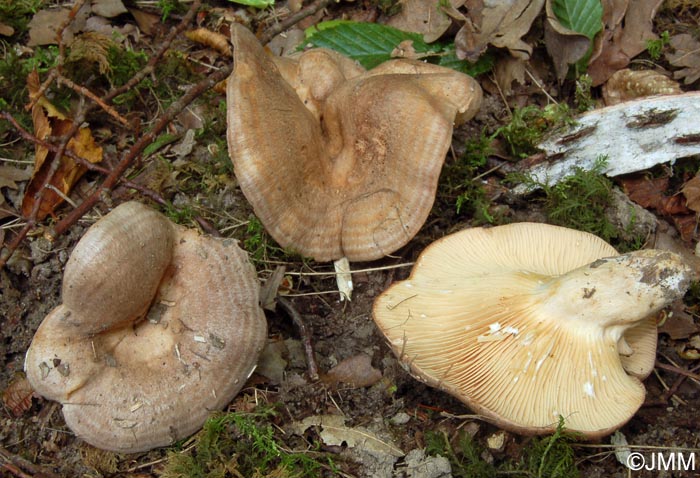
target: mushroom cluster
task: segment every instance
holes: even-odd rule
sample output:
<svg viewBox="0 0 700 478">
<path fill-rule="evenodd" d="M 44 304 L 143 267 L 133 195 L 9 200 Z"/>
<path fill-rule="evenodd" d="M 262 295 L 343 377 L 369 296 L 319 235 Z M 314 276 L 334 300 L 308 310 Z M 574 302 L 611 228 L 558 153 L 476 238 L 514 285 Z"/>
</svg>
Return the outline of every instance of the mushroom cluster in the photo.
<svg viewBox="0 0 700 478">
<path fill-rule="evenodd" d="M 80 438 L 97 447 L 120 452 L 136 452 L 170 444 L 196 431 L 211 412 L 222 408 L 236 395 L 253 371 L 266 339 L 266 320 L 258 304 L 259 287 L 255 270 L 234 240 L 212 238 L 173 224 L 162 215 L 139 203 L 129 201 L 119 206 L 92 226 L 75 247 L 66 266 L 62 287 L 62 303 L 47 316 L 37 331 L 26 356 L 25 371 L 34 390 L 44 397 L 61 402 L 66 423 Z"/>
<path fill-rule="evenodd" d="M 523 223 L 495 227 L 467 229 L 436 241 L 421 254 L 408 280 L 395 283 L 375 301 L 373 315 L 393 350 L 418 379 L 453 395 L 500 427 L 527 434 L 551 433 L 563 416 L 567 428 L 593 438 L 608 434 L 628 421 L 644 401 L 645 391 L 642 381 L 653 369 L 656 344 L 655 313 L 683 295 L 690 283 L 690 270 L 676 254 L 664 251 L 644 250 L 620 255 L 609 245 L 592 234 L 545 224 Z"/>
<path fill-rule="evenodd" d="M 253 34 L 241 25 L 233 24 L 231 28 L 234 48 L 234 68 L 227 85 L 228 148 L 240 187 L 268 232 L 279 244 L 319 261 L 339 260 L 364 261 L 381 258 L 407 243 L 422 226 L 433 204 L 439 175 L 450 144 L 454 123 L 469 120 L 476 113 L 481 103 L 481 89 L 473 78 L 453 70 L 417 61 L 399 59 L 386 62 L 368 72 L 338 53 L 322 49 L 309 50 L 296 59 L 274 59 L 265 52 Z"/>
</svg>

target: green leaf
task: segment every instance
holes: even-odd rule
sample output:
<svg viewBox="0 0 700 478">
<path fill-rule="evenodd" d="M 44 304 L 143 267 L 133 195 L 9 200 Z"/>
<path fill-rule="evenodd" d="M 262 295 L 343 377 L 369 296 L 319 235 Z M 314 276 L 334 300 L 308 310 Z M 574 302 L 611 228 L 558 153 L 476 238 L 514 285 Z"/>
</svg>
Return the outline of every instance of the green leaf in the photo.
<svg viewBox="0 0 700 478">
<path fill-rule="evenodd" d="M 602 28 L 602 22 L 603 8 L 600 0 L 552 0 L 552 10 L 561 24 L 567 28 L 587 36 L 592 41 L 596 35 Z"/>
<path fill-rule="evenodd" d="M 455 49 L 453 43 L 445 47 L 444 54 L 438 57 L 437 64 L 469 75 L 474 77 L 492 70 L 494 63 L 494 56 L 488 52 L 479 57 L 477 61 L 473 63 L 463 60 L 457 58 Z"/>
<path fill-rule="evenodd" d="M 275 0 L 228 0 L 231 2 L 253 7 L 258 8 L 265 8 L 271 6 L 275 3 Z"/>
<path fill-rule="evenodd" d="M 401 42 L 410 41 L 415 52 L 429 61 L 471 75 L 476 75 L 492 69 L 493 58 L 480 58 L 478 62 L 473 64 L 456 57 L 454 44 L 426 43 L 421 34 L 399 30 L 382 24 L 335 20 L 327 22 L 322 22 L 306 30 L 306 40 L 313 46 L 331 49 L 359 62 L 363 67 L 370 69 L 392 58 L 391 54 Z"/>
<path fill-rule="evenodd" d="M 370 69 L 390 59 L 392 52 L 402 41 L 409 40 L 413 42 L 413 47 L 417 53 L 426 53 L 435 50 L 422 39 L 420 34 L 402 31 L 389 26 L 373 23 L 349 22 L 336 22 L 332 25 L 327 25 L 323 22 L 317 25 L 310 37 L 307 30 L 307 39 L 313 46 L 331 49 L 358 61 L 363 67 Z"/>
</svg>

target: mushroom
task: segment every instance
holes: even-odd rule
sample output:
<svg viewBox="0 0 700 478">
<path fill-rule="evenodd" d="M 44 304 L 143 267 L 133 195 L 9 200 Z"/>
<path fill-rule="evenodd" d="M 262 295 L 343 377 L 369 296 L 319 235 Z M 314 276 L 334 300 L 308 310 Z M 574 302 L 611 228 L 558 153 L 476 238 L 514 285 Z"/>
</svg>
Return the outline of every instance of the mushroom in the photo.
<svg viewBox="0 0 700 478">
<path fill-rule="evenodd" d="M 422 226 L 433 204 L 439 174 L 450 144 L 455 120 L 465 121 L 475 114 L 481 102 L 481 90 L 476 81 L 467 75 L 442 67 L 404 59 L 389 61 L 368 72 L 338 53 L 321 49 L 308 50 L 297 59 L 274 59 L 267 55 L 253 34 L 241 25 L 233 24 L 231 28 L 234 51 L 234 69 L 227 86 L 228 147 L 240 187 L 268 232 L 279 244 L 319 261 L 337 260 L 344 257 L 351 261 L 367 261 L 381 258 L 407 243 Z"/>
<path fill-rule="evenodd" d="M 27 352 L 25 366 L 27 378 L 35 391 L 46 398 L 61 402 L 66 423 L 80 438 L 97 447 L 118 452 L 138 452 L 170 444 L 195 432 L 211 412 L 223 408 L 237 394 L 253 371 L 267 335 L 265 317 L 258 304 L 258 284 L 255 270 L 234 240 L 213 238 L 171 223 L 164 216 L 137 202 L 128 202 L 119 206 L 90 227 L 73 251 L 66 266 L 62 287 L 62 304 L 49 313 L 38 329 Z"/>
<path fill-rule="evenodd" d="M 422 252 L 408 279 L 394 284 L 374 301 L 373 317 L 395 353 L 419 380 L 453 395 L 498 426 L 527 435 L 553 432 L 562 416 L 567 428 L 592 438 L 606 435 L 627 422 L 641 405 L 646 394 L 640 379 L 651 371 L 656 341 L 655 313 L 683 295 L 690 283 L 690 271 L 676 254 L 664 251 L 644 250 L 620 255 L 603 240 L 584 232 L 543 224 L 521 223 L 489 228 L 471 228 L 442 238 Z"/>
</svg>

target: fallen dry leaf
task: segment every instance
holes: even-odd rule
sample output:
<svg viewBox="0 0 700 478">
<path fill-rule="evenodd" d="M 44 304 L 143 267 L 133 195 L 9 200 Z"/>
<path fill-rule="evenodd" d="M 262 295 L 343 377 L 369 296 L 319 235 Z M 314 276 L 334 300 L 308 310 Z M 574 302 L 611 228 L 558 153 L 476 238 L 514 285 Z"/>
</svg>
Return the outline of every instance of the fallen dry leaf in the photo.
<svg viewBox="0 0 700 478">
<path fill-rule="evenodd" d="M 368 387 L 378 382 L 382 377 L 382 373 L 371 365 L 371 358 L 365 354 L 361 354 L 345 359 L 329 370 L 325 377 L 326 381 L 336 384 L 343 383 L 351 385 L 354 387 Z"/>
<path fill-rule="evenodd" d="M 643 177 L 633 177 L 621 179 L 621 184 L 625 193 L 628 195 L 629 199 L 643 207 L 656 210 L 658 214 L 670 216 L 680 214 L 687 214 L 690 212 L 685 203 L 685 199 L 680 195 L 668 196 L 664 193 L 668 190 L 669 178 L 649 178 Z"/>
<path fill-rule="evenodd" d="M 603 0 L 604 13 L 603 18 L 605 30 L 597 37 L 587 72 L 591 76 L 593 86 L 601 85 L 606 81 L 617 71 L 627 66 L 632 58 L 646 50 L 646 41 L 658 38 L 652 29 L 652 20 L 662 0 L 637 0 L 633 3 L 628 0 Z"/>
<path fill-rule="evenodd" d="M 666 315 L 665 319 L 660 322 L 658 328 L 659 333 L 667 334 L 671 339 L 676 340 L 686 339 L 692 334 L 699 332 L 700 328 L 694 322 L 692 315 L 685 311 L 682 301 L 678 301 L 672 305 L 671 312 Z"/>
<path fill-rule="evenodd" d="M 4 23 L 0 22 L 0 35 L 5 36 L 11 36 L 13 35 L 15 31 L 13 27 Z"/>
<path fill-rule="evenodd" d="M 51 188 L 47 189 L 38 210 L 37 219 L 41 220 L 51 213 L 64 200 L 62 196 L 68 194 L 74 183 L 87 171 L 85 167 L 77 164 L 67 156 L 63 156 L 50 184 Z M 36 100 L 32 109 L 32 116 L 35 136 L 43 140 L 50 136 L 55 136 L 59 137 L 67 133 L 73 124 L 72 120 L 68 119 L 53 105 L 43 96 Z M 35 201 L 47 180 L 55 155 L 42 146 L 37 145 L 35 151 L 35 161 L 33 175 L 25 191 L 22 206 L 22 214 L 27 218 L 35 207 Z M 83 127 L 68 141 L 67 147 L 79 156 L 92 163 L 96 163 L 102 161 L 102 148 L 95 143 L 89 128 Z M 35 99 L 39 90 L 39 79 L 37 71 L 33 71 L 28 77 L 27 82 L 30 98 Z"/>
<path fill-rule="evenodd" d="M 219 33 L 203 28 L 198 28 L 196 29 L 185 32 L 185 36 L 192 41 L 210 47 L 225 56 L 231 56 L 231 49 L 227 37 Z"/>
<path fill-rule="evenodd" d="M 430 43 L 435 41 L 442 36 L 452 23 L 452 19 L 443 9 L 441 0 L 401 0 L 401 11 L 387 20 L 388 25 L 398 29 L 422 34 L 425 42 Z M 451 8 L 455 9 L 464 4 L 464 0 L 450 0 Z"/>
<path fill-rule="evenodd" d="M 503 0 L 505 1 L 484 3 L 484 7 L 480 12 L 480 20 L 471 16 L 471 10 L 468 14 L 469 19 L 459 31 L 455 39 L 456 55 L 461 59 L 476 60 L 485 50 L 489 43 L 498 48 L 507 48 L 513 56 L 527 60 L 532 52 L 532 47 L 520 38 L 529 31 L 533 21 L 542 10 L 545 0 Z"/>
<path fill-rule="evenodd" d="M 678 83 L 665 75 L 659 72 L 652 70 L 638 70 L 622 69 L 613 74 L 603 87 L 603 97 L 607 106 L 616 104 L 633 99 L 647 96 L 679 94 L 682 92 Z"/>
<path fill-rule="evenodd" d="M 10 381 L 2 395 L 3 403 L 12 413 L 16 417 L 20 416 L 31 407 L 33 391 L 24 373 L 18 372 L 14 376 Z"/>
<path fill-rule="evenodd" d="M 525 85 L 526 66 L 526 62 L 522 59 L 510 56 L 505 56 L 497 59 L 497 60 L 494 66 L 494 79 L 505 96 L 509 96 L 512 91 L 512 86 L 513 82 L 517 82 L 521 85 Z"/>
<path fill-rule="evenodd" d="M 646 50 L 648 41 L 657 39 L 658 37 L 653 31 L 653 19 L 663 0 L 634 0 L 633 4 L 633 8 L 628 8 L 627 12 L 625 16 L 623 34 L 620 40 L 620 47 L 623 53 L 632 59 Z"/>
<path fill-rule="evenodd" d="M 127 12 L 127 10 L 121 0 L 92 0 L 91 5 L 93 13 L 100 16 L 107 18 L 111 18 Z"/>
<path fill-rule="evenodd" d="M 321 430 L 319 435 L 325 444 L 331 446 L 339 446 L 345 444 L 351 448 L 356 448 L 376 454 L 397 457 L 404 456 L 404 452 L 389 439 L 381 437 L 376 433 L 363 427 L 349 427 L 345 425 L 345 417 L 336 415 L 313 415 L 306 418 L 299 422 L 292 423 L 291 433 L 302 435 L 310 426 L 320 426 Z"/>
<path fill-rule="evenodd" d="M 17 185 L 16 182 L 28 180 L 31 176 L 31 169 L 22 169 L 12 166 L 0 165 L 0 188 L 4 187 L 8 187 L 12 189 L 17 189 Z"/>
<path fill-rule="evenodd" d="M 570 65 L 574 64 L 582 58 L 586 53 L 591 45 L 591 41 L 587 36 L 564 27 L 557 18 L 552 9 L 551 0 L 546 0 L 546 15 L 544 37 L 546 49 L 553 60 L 557 77 L 560 83 L 566 78 Z"/>
<path fill-rule="evenodd" d="M 686 204 L 688 208 L 696 212 L 700 212 L 700 176 L 696 176 L 691 179 L 682 187 L 681 191 L 686 199 Z"/>
<path fill-rule="evenodd" d="M 672 53 L 667 53 L 666 57 L 670 64 L 683 69 L 674 72 L 674 78 L 679 79 L 683 79 L 685 85 L 693 83 L 700 78 L 700 42 L 691 35 L 685 33 L 671 37 L 670 45 L 675 51 Z"/>
<path fill-rule="evenodd" d="M 162 24 L 160 16 L 152 13 L 146 12 L 142 10 L 134 8 L 129 8 L 129 12 L 135 20 L 140 31 L 149 36 L 153 36 Z"/>
</svg>

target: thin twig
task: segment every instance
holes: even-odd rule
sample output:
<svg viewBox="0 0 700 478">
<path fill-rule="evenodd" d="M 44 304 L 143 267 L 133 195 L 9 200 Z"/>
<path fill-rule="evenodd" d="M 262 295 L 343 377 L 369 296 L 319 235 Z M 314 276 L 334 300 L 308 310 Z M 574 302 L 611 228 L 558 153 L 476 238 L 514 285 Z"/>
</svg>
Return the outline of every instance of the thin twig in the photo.
<svg viewBox="0 0 700 478">
<path fill-rule="evenodd" d="M 34 478 L 60 478 L 56 474 L 38 465 L 36 465 L 28 460 L 10 452 L 0 445 L 0 456 L 3 460 L 31 473 Z M 18 474 L 17 476 L 27 476 Z"/>
<path fill-rule="evenodd" d="M 314 382 L 319 380 L 318 367 L 315 360 L 313 347 L 311 339 L 312 332 L 309 326 L 304 321 L 299 313 L 294 307 L 291 302 L 283 297 L 279 296 L 276 299 L 278 304 L 283 308 L 293 321 L 299 331 L 305 352 L 309 377 Z"/>
<path fill-rule="evenodd" d="M 194 86 L 184 95 L 170 106 L 161 116 L 153 128 L 142 136 L 125 154 L 115 168 L 92 195 L 87 198 L 75 209 L 68 214 L 65 218 L 58 222 L 48 235 L 51 240 L 62 234 L 97 203 L 101 201 L 102 194 L 111 191 L 123 174 L 141 154 L 146 147 L 154 141 L 158 134 L 165 129 L 176 116 L 187 106 L 202 94 L 227 77 L 231 72 L 231 67 L 217 71 Z"/>
<path fill-rule="evenodd" d="M 263 45 L 269 43 L 274 36 L 288 29 L 303 19 L 314 14 L 327 6 L 333 1 L 337 3 L 340 0 L 316 0 L 316 1 L 304 8 L 286 18 L 280 22 L 273 25 L 264 31 L 261 35 L 259 39 Z"/>
<path fill-rule="evenodd" d="M 661 369 L 679 374 L 695 380 L 700 380 L 700 374 L 693 373 L 687 370 L 677 366 L 673 365 L 665 364 L 657 360 L 655 363 L 656 367 Z"/>
<path fill-rule="evenodd" d="M 165 38 L 156 52 L 150 59 L 146 66 L 138 72 L 126 83 L 120 87 L 113 90 L 106 94 L 104 98 L 105 102 L 109 102 L 114 98 L 130 90 L 140 83 L 145 77 L 153 73 L 155 66 L 169 48 L 174 39 L 190 24 L 201 4 L 201 0 L 195 0 L 192 4 L 177 26 L 172 29 Z"/>
<path fill-rule="evenodd" d="M 131 126 L 127 119 L 120 115 L 115 109 L 100 98 L 87 88 L 83 86 L 75 84 L 73 81 L 59 73 L 57 79 L 57 83 L 65 85 L 79 94 L 87 97 L 95 103 L 107 113 L 124 126 Z"/>
</svg>

